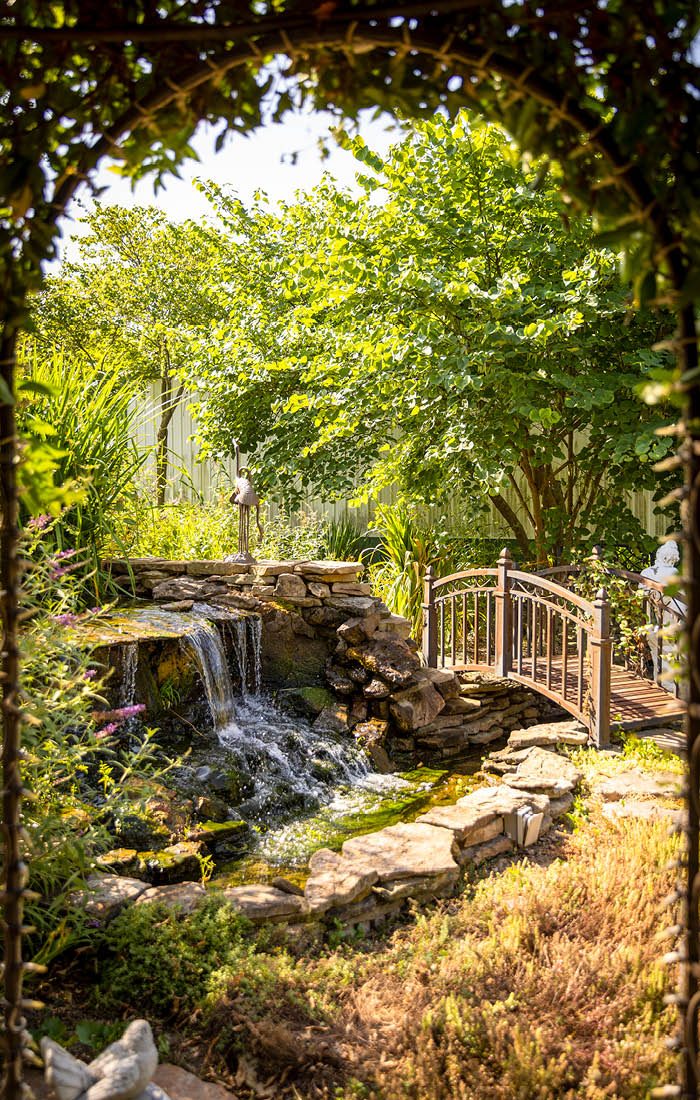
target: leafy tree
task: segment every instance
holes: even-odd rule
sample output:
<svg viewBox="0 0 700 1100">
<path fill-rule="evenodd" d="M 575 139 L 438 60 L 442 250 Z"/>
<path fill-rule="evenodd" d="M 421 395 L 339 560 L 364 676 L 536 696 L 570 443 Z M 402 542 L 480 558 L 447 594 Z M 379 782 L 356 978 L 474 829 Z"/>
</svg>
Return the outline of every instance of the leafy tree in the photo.
<svg viewBox="0 0 700 1100">
<path fill-rule="evenodd" d="M 132 392 L 139 392 L 148 381 L 159 383 L 159 418 L 156 447 L 157 504 L 164 504 L 168 464 L 168 431 L 171 420 L 184 394 L 191 361 L 190 332 L 195 325 L 206 322 L 211 313 L 210 281 L 214 276 L 205 233 L 195 222 L 173 223 L 156 207 L 102 206 L 83 220 L 89 232 L 80 239 L 78 260 L 63 265 L 59 275 L 49 277 L 34 306 L 36 341 L 60 348 L 72 358 L 119 375 Z"/>
<path fill-rule="evenodd" d="M 630 315 L 629 289 L 618 276 L 616 255 L 597 246 L 591 219 L 574 219 L 561 195 L 561 178 L 545 160 L 523 168 L 509 139 L 499 127 L 460 120 L 453 124 L 440 116 L 421 124 L 383 162 L 358 140 L 350 143 L 359 161 L 373 171 L 359 177 L 364 190 L 357 200 L 328 182 L 277 212 L 261 197 L 250 211 L 224 191 L 209 186 L 209 194 L 229 234 L 222 262 L 231 273 L 219 290 L 229 302 L 230 321 L 207 345 L 200 388 L 208 393 L 200 412 L 208 445 L 220 450 L 232 436 L 240 437 L 270 484 L 341 493 L 357 488 L 370 493 L 396 483 L 409 498 L 437 501 L 458 492 L 472 512 L 490 499 L 510 528 L 526 558 L 534 557 L 559 559 L 606 537 L 613 543 L 644 537 L 640 526 L 624 503 L 624 490 L 659 487 L 651 466 L 669 451 L 668 441 L 655 435 L 667 410 L 641 406 L 635 387 L 664 361 L 648 348 L 663 335 L 669 320 L 643 312 Z"/>
</svg>

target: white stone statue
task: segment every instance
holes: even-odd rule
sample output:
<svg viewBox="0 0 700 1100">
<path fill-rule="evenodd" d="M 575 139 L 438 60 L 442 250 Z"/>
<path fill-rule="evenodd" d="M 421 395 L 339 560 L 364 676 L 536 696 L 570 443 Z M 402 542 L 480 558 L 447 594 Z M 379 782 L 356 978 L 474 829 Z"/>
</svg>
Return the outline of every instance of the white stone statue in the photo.
<svg viewBox="0 0 700 1100">
<path fill-rule="evenodd" d="M 687 609 L 686 604 L 677 597 L 661 595 L 661 621 L 650 623 L 647 634 L 656 676 L 660 664 L 661 668 L 660 679 L 661 686 L 674 693 L 677 676 L 663 653 L 675 648 L 673 641 L 664 647 L 661 631 L 677 625 L 679 616 L 684 617 Z M 641 576 L 662 584 L 673 581 L 680 575 L 677 566 L 680 559 L 680 553 L 678 545 L 673 539 L 660 546 L 656 553 L 655 562 L 641 572 Z"/>
<path fill-rule="evenodd" d="M 150 1081 L 158 1066 L 158 1055 L 149 1023 L 144 1020 L 135 1020 L 127 1027 L 121 1040 L 110 1045 L 92 1063 L 86 1064 L 73 1056 L 56 1042 L 48 1037 L 42 1038 L 40 1045 L 45 1068 L 45 1079 L 58 1100 L 154 1100 L 169 1100 L 163 1090 Z"/>
</svg>

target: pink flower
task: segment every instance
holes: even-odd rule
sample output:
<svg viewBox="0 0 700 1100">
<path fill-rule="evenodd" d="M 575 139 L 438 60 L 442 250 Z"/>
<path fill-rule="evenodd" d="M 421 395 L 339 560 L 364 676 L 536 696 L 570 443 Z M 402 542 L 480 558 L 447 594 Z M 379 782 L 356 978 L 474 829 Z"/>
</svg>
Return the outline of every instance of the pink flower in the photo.
<svg viewBox="0 0 700 1100">
<path fill-rule="evenodd" d="M 102 721 L 106 719 L 121 722 L 138 714 L 146 709 L 145 704 L 133 704 L 102 712 L 93 712 L 93 718 L 97 721 Z"/>
<path fill-rule="evenodd" d="M 27 528 L 34 530 L 43 530 L 51 521 L 52 517 L 48 514 L 42 514 L 32 517 L 27 524 Z"/>
<path fill-rule="evenodd" d="M 97 675 L 97 671 L 94 669 L 87 669 L 83 674 L 83 678 L 89 681 L 95 679 Z"/>
<path fill-rule="evenodd" d="M 107 724 L 95 733 L 95 739 L 102 739 L 111 735 L 119 728 L 119 723 L 112 722 Z"/>
<path fill-rule="evenodd" d="M 73 626 L 79 619 L 79 615 L 68 612 L 51 616 L 52 619 L 60 625 L 67 626 Z"/>
</svg>

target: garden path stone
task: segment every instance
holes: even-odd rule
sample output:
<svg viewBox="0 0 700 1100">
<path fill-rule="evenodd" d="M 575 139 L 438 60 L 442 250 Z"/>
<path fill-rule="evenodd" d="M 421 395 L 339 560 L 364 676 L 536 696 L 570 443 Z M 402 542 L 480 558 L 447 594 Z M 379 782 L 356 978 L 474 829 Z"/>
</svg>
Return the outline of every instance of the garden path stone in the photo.
<svg viewBox="0 0 700 1100">
<path fill-rule="evenodd" d="M 415 822 L 392 825 L 374 833 L 349 839 L 342 845 L 342 854 L 364 869 L 376 871 L 380 882 L 430 875 L 442 875 L 456 870 L 455 855 L 458 849 L 450 830 L 427 824 Z"/>
<path fill-rule="evenodd" d="M 166 1063 L 158 1066 L 152 1080 L 157 1085 L 164 1091 L 171 1100 L 236 1100 L 235 1095 L 219 1084 L 203 1081 L 183 1068 Z"/>
<path fill-rule="evenodd" d="M 526 757 L 517 764 L 514 771 L 506 773 L 507 782 L 512 787 L 529 791 L 540 792 L 557 796 L 573 790 L 582 777 L 582 773 L 571 761 L 555 752 L 536 746 L 529 750 Z"/>
<path fill-rule="evenodd" d="M 606 778 L 594 780 L 593 791 L 605 802 L 613 802 L 628 798 L 639 799 L 647 799 L 663 797 L 678 798 L 681 793 L 681 777 L 673 773 L 661 773 L 651 774 L 638 768 L 632 768 Z"/>
<path fill-rule="evenodd" d="M 246 918 L 255 923 L 284 919 L 288 917 L 301 917 L 308 910 L 303 899 L 295 895 L 266 884 L 248 884 L 224 889 L 221 893 L 224 899 Z"/>
<path fill-rule="evenodd" d="M 378 881 L 378 873 L 375 868 L 362 866 L 356 862 L 328 849 L 318 849 L 309 860 L 310 875 L 304 889 L 304 894 L 312 912 L 322 913 L 333 907 L 345 906 L 351 902 L 366 897 L 374 883 Z"/>
</svg>

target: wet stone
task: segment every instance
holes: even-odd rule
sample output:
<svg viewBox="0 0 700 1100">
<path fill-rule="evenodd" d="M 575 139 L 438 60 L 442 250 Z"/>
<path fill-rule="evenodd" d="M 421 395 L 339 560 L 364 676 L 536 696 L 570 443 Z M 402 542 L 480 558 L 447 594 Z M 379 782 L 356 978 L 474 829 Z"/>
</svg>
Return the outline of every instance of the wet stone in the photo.
<svg viewBox="0 0 700 1100">
<path fill-rule="evenodd" d="M 405 687 L 413 680 L 415 672 L 420 668 L 420 661 L 401 639 L 384 638 L 375 636 L 364 647 L 349 647 L 347 657 L 357 661 L 375 675 L 379 677 L 395 688 Z"/>
<path fill-rule="evenodd" d="M 390 694 L 390 688 L 380 679 L 374 677 L 368 683 L 363 686 L 363 695 L 370 700 L 380 700 L 388 698 Z"/>
</svg>

